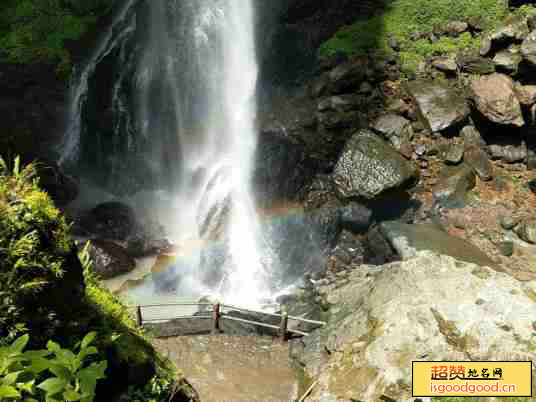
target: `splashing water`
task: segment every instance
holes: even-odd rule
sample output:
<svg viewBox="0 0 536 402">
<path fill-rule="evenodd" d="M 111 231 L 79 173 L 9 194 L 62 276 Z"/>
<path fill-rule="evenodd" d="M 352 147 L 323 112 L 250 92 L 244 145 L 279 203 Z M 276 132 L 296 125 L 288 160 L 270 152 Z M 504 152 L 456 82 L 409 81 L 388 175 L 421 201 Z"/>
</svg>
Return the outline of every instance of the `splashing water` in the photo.
<svg viewBox="0 0 536 402">
<path fill-rule="evenodd" d="M 173 106 L 173 117 L 170 124 L 179 135 L 181 168 L 178 177 L 180 195 L 177 202 L 181 205 L 176 224 L 181 238 L 187 239 L 200 235 L 200 223 L 206 220 L 213 209 L 228 205 L 226 235 L 229 261 L 222 267 L 224 272 L 217 296 L 229 302 L 253 306 L 269 294 L 264 279 L 264 272 L 259 245 L 261 239 L 259 225 L 250 184 L 256 146 L 255 111 L 255 94 L 258 69 L 256 61 L 254 30 L 254 12 L 251 0 L 199 0 L 177 4 L 169 10 L 169 4 L 162 0 L 151 2 L 152 20 L 150 44 L 140 66 L 138 80 L 141 96 L 139 115 L 148 136 L 155 127 L 162 128 L 162 121 L 156 122 L 151 103 L 151 88 L 156 80 L 163 80 L 161 87 L 170 92 L 168 98 Z M 172 15 L 170 27 L 162 22 Z"/>
</svg>

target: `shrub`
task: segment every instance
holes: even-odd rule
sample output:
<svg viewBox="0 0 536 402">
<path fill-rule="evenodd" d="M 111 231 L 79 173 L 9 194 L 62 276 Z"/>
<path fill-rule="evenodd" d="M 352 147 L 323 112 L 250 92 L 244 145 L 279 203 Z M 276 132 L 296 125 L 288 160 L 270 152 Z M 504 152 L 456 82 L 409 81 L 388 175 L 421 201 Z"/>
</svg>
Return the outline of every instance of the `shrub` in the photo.
<svg viewBox="0 0 536 402">
<path fill-rule="evenodd" d="M 114 1 L 98 0 L 91 1 L 87 0 L 3 0 L 4 4 L 0 9 L 0 45 L 6 52 L 10 61 L 17 63 L 45 62 L 57 65 L 58 74 L 66 75 L 71 70 L 71 54 L 64 44 L 69 40 L 78 40 L 89 30 L 95 27 L 98 17 L 109 13 Z"/>
<path fill-rule="evenodd" d="M 401 48 L 403 69 L 412 70 L 414 66 L 426 56 L 473 48 L 478 46 L 478 39 L 471 37 L 468 33 L 457 38 L 443 38 L 433 44 L 425 40 L 414 41 L 410 39 L 410 33 L 415 32 L 432 32 L 435 27 L 442 26 L 453 20 L 461 20 L 478 19 L 483 28 L 492 28 L 507 15 L 508 11 L 506 1 L 500 0 L 392 0 L 381 13 L 369 19 L 357 22 L 352 25 L 341 28 L 334 36 L 322 44 L 319 50 L 319 56 L 324 59 L 340 51 L 350 56 L 359 56 L 372 52 L 389 53 L 388 38 L 395 37 Z"/>
<path fill-rule="evenodd" d="M 48 341 L 46 350 L 23 351 L 27 344 L 29 339 L 28 335 L 21 336 L 8 346 L 0 347 L 0 401 L 44 401 L 48 402 L 57 401 L 72 401 L 93 402 L 97 380 L 104 378 L 104 373 L 107 365 L 106 361 L 88 363 L 92 355 L 97 354 L 97 350 L 94 346 L 90 346 L 97 334 L 91 331 L 76 346 L 78 353 L 74 353 L 70 350 L 61 348 L 56 342 Z"/>
<path fill-rule="evenodd" d="M 11 172 L 6 163 L 0 158 L 0 338 L 7 342 L 26 329 L 34 329 L 34 332 L 48 338 L 54 332 L 56 315 L 66 312 L 61 300 L 49 297 L 49 303 L 42 303 L 42 299 L 52 292 L 60 296 L 65 286 L 70 286 L 73 278 L 77 276 L 76 266 L 72 267 L 74 246 L 69 235 L 69 228 L 65 220 L 54 206 L 47 194 L 39 190 L 34 168 L 31 164 L 21 169 L 18 157 Z M 77 286 L 73 285 L 63 296 L 79 295 Z M 78 273 L 81 278 L 81 268 Z"/>
</svg>

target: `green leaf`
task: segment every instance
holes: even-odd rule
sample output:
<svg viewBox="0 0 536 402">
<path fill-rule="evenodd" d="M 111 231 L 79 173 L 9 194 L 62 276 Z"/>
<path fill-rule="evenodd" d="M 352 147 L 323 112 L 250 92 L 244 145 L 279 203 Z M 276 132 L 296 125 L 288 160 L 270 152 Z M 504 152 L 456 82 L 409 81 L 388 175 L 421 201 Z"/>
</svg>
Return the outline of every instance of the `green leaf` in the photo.
<svg viewBox="0 0 536 402">
<path fill-rule="evenodd" d="M 47 344 L 47 348 L 49 351 L 56 352 L 60 350 L 62 350 L 61 349 L 60 345 L 52 341 L 48 341 Z"/>
<path fill-rule="evenodd" d="M 18 389 L 22 391 L 26 391 L 28 393 L 33 395 L 34 394 L 34 390 L 33 388 L 35 381 L 35 380 L 33 380 L 28 382 L 22 383 L 18 383 L 17 385 Z"/>
<path fill-rule="evenodd" d="M 81 349 L 85 349 L 95 338 L 97 334 L 95 331 L 93 331 L 89 333 L 83 338 L 81 345 Z"/>
<path fill-rule="evenodd" d="M 35 399 L 31 398 L 26 398 L 22 401 L 25 402 L 40 402 Z"/>
<path fill-rule="evenodd" d="M 25 334 L 14 341 L 10 348 L 11 353 L 14 354 L 20 354 L 27 344 L 29 340 L 29 335 Z"/>
<path fill-rule="evenodd" d="M 0 383 L 3 385 L 11 385 L 15 383 L 20 373 L 24 372 L 22 371 L 17 371 L 10 373 L 0 379 Z"/>
<path fill-rule="evenodd" d="M 0 400 L 3 400 L 3 398 L 20 398 L 20 393 L 14 387 L 10 386 L 3 385 L 1 386 L 0 387 Z"/>
<path fill-rule="evenodd" d="M 31 361 L 31 364 L 27 369 L 31 372 L 35 374 L 41 373 L 42 371 L 47 370 L 50 366 L 51 362 L 48 360 L 44 358 L 36 358 Z"/>
<path fill-rule="evenodd" d="M 81 399 L 81 395 L 78 393 L 72 390 L 68 390 L 63 393 L 63 397 L 68 401 L 77 401 Z"/>
<path fill-rule="evenodd" d="M 23 353 L 23 357 L 27 358 L 28 360 L 32 360 L 42 358 L 49 356 L 51 352 L 47 350 L 28 350 L 30 351 L 26 351 Z"/>
<path fill-rule="evenodd" d="M 64 366 L 60 364 L 55 363 L 51 363 L 49 369 L 56 377 L 63 379 L 67 382 L 68 382 L 72 379 L 72 375 L 69 369 Z"/>
<path fill-rule="evenodd" d="M 79 361 L 82 362 L 87 356 L 97 354 L 98 352 L 97 348 L 92 346 L 91 346 L 84 349 L 83 349 L 79 352 L 78 357 Z"/>
<path fill-rule="evenodd" d="M 63 390 L 67 384 L 67 383 L 64 379 L 56 378 L 51 378 L 44 381 L 40 384 L 37 387 L 47 392 L 47 394 L 53 395 Z"/>
</svg>

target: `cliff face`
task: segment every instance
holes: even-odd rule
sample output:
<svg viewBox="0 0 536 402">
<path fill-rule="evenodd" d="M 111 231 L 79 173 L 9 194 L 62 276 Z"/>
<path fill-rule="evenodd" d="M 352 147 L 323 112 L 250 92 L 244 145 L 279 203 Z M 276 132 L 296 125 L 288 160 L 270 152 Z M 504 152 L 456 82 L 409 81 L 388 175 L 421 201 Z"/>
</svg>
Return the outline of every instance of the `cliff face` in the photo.
<svg viewBox="0 0 536 402">
<path fill-rule="evenodd" d="M 383 7 L 384 1 L 375 2 L 368 0 L 359 1 L 349 0 L 278 0 L 267 2 L 259 0 L 257 7 L 259 19 L 258 29 L 259 53 L 261 60 L 263 82 L 278 83 L 292 83 L 303 78 L 304 73 L 312 71 L 316 64 L 316 52 L 321 43 L 328 39 L 341 27 L 371 16 L 374 12 Z"/>
</svg>

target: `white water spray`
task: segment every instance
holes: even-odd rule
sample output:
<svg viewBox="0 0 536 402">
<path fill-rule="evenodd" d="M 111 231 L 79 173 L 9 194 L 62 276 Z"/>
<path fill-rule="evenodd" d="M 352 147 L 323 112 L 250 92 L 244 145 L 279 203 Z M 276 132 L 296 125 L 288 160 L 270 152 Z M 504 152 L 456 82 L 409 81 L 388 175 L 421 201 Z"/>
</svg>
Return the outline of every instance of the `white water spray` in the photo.
<svg viewBox="0 0 536 402">
<path fill-rule="evenodd" d="M 147 137 L 162 122 L 154 123 L 154 106 L 151 102 L 151 93 L 157 85 L 171 92 L 168 97 L 173 104 L 175 116 L 174 120 L 179 138 L 181 169 L 179 176 L 180 187 L 176 220 L 177 236 L 184 240 L 202 235 L 201 225 L 215 209 L 226 209 L 229 215 L 226 227 L 227 261 L 223 266 L 223 278 L 218 296 L 228 302 L 253 306 L 269 295 L 259 248 L 260 231 L 250 184 L 257 138 L 254 121 L 256 108 L 255 94 L 258 71 L 255 47 L 254 11 L 251 0 L 201 0 L 179 3 L 156 0 L 151 2 L 152 20 L 149 45 L 140 65 L 137 81 L 140 95 L 139 119 Z M 176 11 L 171 29 L 165 24 Z"/>
</svg>

